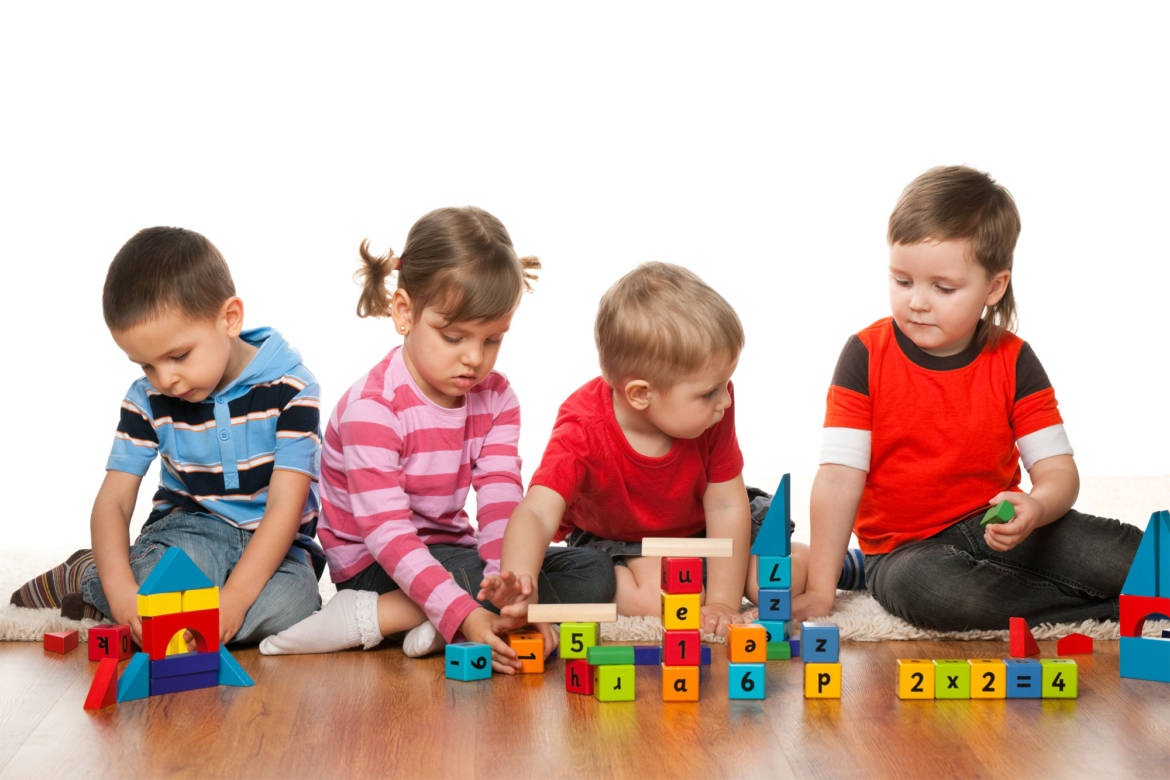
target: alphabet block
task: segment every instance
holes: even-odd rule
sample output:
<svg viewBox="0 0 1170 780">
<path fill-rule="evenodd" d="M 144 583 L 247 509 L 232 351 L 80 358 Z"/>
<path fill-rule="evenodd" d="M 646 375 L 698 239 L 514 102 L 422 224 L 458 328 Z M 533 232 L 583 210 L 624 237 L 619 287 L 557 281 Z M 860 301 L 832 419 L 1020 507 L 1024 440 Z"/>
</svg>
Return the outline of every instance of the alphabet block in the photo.
<svg viewBox="0 0 1170 780">
<path fill-rule="evenodd" d="M 560 625 L 560 655 L 564 660 L 585 658 L 588 647 L 597 645 L 599 628 L 598 623 L 592 622 L 565 622 Z"/>
<path fill-rule="evenodd" d="M 664 629 L 700 629 L 700 594 L 674 594 L 662 593 L 661 601 L 662 605 L 662 620 Z"/>
<path fill-rule="evenodd" d="M 46 632 L 43 636 L 43 644 L 44 650 L 62 654 L 66 653 L 76 648 L 79 642 L 78 630 L 70 630 L 59 632 Z"/>
<path fill-rule="evenodd" d="M 661 588 L 663 592 L 674 594 L 692 594 L 701 593 L 703 586 L 702 566 L 703 562 L 701 558 L 664 557 L 661 562 Z"/>
<path fill-rule="evenodd" d="M 791 588 L 791 558 L 787 556 L 759 556 L 758 563 L 757 581 L 760 588 Z"/>
<path fill-rule="evenodd" d="M 615 603 L 577 603 L 575 604 L 533 604 L 528 607 L 527 619 L 530 623 L 563 622 L 585 623 L 590 622 L 617 622 L 617 608 Z"/>
<path fill-rule="evenodd" d="M 806 663 L 834 663 L 839 661 L 839 628 L 834 624 L 806 621 L 801 624 L 801 659 Z"/>
<path fill-rule="evenodd" d="M 97 661 L 107 657 L 113 657 L 121 660 L 133 656 L 133 648 L 131 638 L 130 626 L 102 624 L 88 629 L 88 660 Z"/>
<path fill-rule="evenodd" d="M 897 660 L 898 668 L 898 695 L 900 699 L 933 699 L 935 691 L 935 667 L 933 661 L 929 659 L 917 659 L 901 658 Z"/>
<path fill-rule="evenodd" d="M 635 667 L 631 664 L 594 666 L 594 695 L 600 701 L 608 702 L 613 701 L 633 701 L 635 697 Z"/>
<path fill-rule="evenodd" d="M 972 699 L 1001 699 L 1006 698 L 1006 665 L 1002 659 L 969 659 L 971 684 L 970 693 Z"/>
<path fill-rule="evenodd" d="M 765 699 L 765 663 L 729 663 L 728 672 L 729 698 L 734 699 Z"/>
<path fill-rule="evenodd" d="M 729 662 L 736 664 L 744 664 L 761 663 L 767 660 L 767 632 L 763 626 L 756 624 L 733 624 L 728 627 L 727 641 Z"/>
<path fill-rule="evenodd" d="M 787 621 L 791 619 L 791 604 L 790 589 L 759 589 L 758 616 L 760 620 L 769 621 Z"/>
<path fill-rule="evenodd" d="M 586 695 L 594 695 L 594 674 L 587 661 L 583 659 L 572 659 L 565 662 L 565 670 L 566 688 L 568 692 Z"/>
<path fill-rule="evenodd" d="M 965 659 L 935 659 L 935 687 L 934 698 L 939 699 L 971 699 L 971 664 Z"/>
<path fill-rule="evenodd" d="M 841 663 L 805 663 L 805 690 L 804 694 L 806 698 L 841 698 Z"/>
<path fill-rule="evenodd" d="M 187 612 L 211 609 L 219 609 L 219 587 L 212 587 L 182 591 L 182 611 Z"/>
<path fill-rule="evenodd" d="M 517 654 L 521 664 L 519 673 L 524 674 L 532 673 L 537 674 L 543 673 L 545 660 L 543 635 L 535 631 L 521 631 L 507 634 L 507 642 Z"/>
<path fill-rule="evenodd" d="M 681 666 L 669 665 L 664 663 L 661 667 L 662 691 L 663 701 L 699 701 L 699 665 L 685 665 Z"/>
<path fill-rule="evenodd" d="M 100 709 L 116 702 L 117 685 L 118 659 L 110 657 L 100 661 L 86 699 L 83 705 L 83 709 Z"/>
<path fill-rule="evenodd" d="M 1023 658 L 1038 655 L 1040 651 L 1036 642 L 1024 618 L 1020 617 L 1011 617 L 1009 621 L 1010 654 L 1011 658 Z"/>
<path fill-rule="evenodd" d="M 140 617 L 152 617 L 182 612 L 182 595 L 180 591 L 147 595 L 141 594 L 137 595 L 138 605 L 138 613 Z"/>
<path fill-rule="evenodd" d="M 1078 666 L 1076 662 L 1070 659 L 1042 659 L 1040 663 L 1042 668 L 1042 698 L 1077 698 L 1078 688 Z"/>
<path fill-rule="evenodd" d="M 672 666 L 698 666 L 700 662 L 700 630 L 665 630 L 662 649 L 662 664 Z"/>
<path fill-rule="evenodd" d="M 1041 698 L 1042 670 L 1040 662 L 1035 660 L 1015 658 L 1005 659 L 1005 663 L 1007 675 L 1006 698 Z"/>
<path fill-rule="evenodd" d="M 1122 636 L 1120 640 L 1120 677 L 1165 682 L 1170 682 L 1170 639 L 1147 637 L 1130 637 Z"/>
<path fill-rule="evenodd" d="M 635 665 L 634 647 L 626 645 L 597 645 L 587 649 L 587 660 L 589 664 L 594 666 L 603 665 Z"/>
<path fill-rule="evenodd" d="M 642 555 L 649 557 L 696 557 L 701 558 L 724 557 L 732 557 L 733 540 L 729 538 L 647 537 L 642 540 Z"/>
<path fill-rule="evenodd" d="M 767 637 L 766 641 L 770 643 L 784 641 L 786 636 L 788 621 L 758 620 L 756 622 L 764 627 L 766 631 Z"/>
<path fill-rule="evenodd" d="M 1057 651 L 1058 655 L 1092 654 L 1093 650 L 1093 639 L 1081 633 L 1073 633 L 1069 635 L 1061 638 L 1057 641 Z"/>
<path fill-rule="evenodd" d="M 471 681 L 488 679 L 492 676 L 491 655 L 491 649 L 489 645 L 481 643 L 465 642 L 460 642 L 447 645 L 445 649 L 445 674 L 447 679 L 463 681 Z"/>
</svg>

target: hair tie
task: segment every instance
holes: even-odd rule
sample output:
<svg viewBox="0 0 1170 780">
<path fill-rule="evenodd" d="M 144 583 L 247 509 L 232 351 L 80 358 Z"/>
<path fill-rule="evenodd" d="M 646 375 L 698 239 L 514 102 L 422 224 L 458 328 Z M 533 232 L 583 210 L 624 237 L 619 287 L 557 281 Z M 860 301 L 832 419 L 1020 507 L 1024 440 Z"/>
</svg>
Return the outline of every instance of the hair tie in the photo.
<svg viewBox="0 0 1170 780">
<path fill-rule="evenodd" d="M 394 269 L 399 271 L 403 268 L 404 262 L 404 258 L 400 257 L 391 258 L 395 261 Z"/>
</svg>

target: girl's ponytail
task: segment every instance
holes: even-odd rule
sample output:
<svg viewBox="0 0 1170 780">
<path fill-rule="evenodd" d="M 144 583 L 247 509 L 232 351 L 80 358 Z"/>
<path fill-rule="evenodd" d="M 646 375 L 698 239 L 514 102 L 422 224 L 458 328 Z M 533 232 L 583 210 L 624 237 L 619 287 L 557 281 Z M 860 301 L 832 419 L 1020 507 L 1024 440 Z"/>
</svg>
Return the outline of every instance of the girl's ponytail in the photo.
<svg viewBox="0 0 1170 780">
<path fill-rule="evenodd" d="M 390 304 L 392 296 L 385 283 L 390 274 L 400 266 L 401 260 L 393 256 L 392 250 L 381 256 L 372 254 L 369 249 L 369 239 L 364 239 L 359 248 L 362 265 L 355 273 L 355 280 L 363 287 L 356 308 L 359 317 L 385 317 L 390 315 Z"/>
</svg>

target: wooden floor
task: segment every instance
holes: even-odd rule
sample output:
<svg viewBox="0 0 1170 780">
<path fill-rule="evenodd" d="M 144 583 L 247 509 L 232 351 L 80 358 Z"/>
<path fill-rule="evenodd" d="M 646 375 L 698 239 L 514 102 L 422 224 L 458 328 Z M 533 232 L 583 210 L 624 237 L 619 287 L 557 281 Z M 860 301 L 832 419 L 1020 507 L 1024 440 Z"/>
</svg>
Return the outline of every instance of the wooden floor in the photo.
<svg viewBox="0 0 1170 780">
<path fill-rule="evenodd" d="M 257 683 L 251 688 L 216 688 L 155 697 L 89 713 L 81 708 L 96 664 L 86 661 L 84 645 L 64 657 L 44 652 L 38 644 L 0 642 L 0 777 L 132 776 L 363 777 L 697 777 L 953 777 L 1164 776 L 1170 756 L 1170 685 L 1119 678 L 1117 642 L 1097 642 L 1093 656 L 1080 656 L 1080 699 L 902 702 L 895 696 L 896 657 L 1003 657 L 1007 649 L 1003 642 L 924 642 L 844 643 L 841 650 L 844 683 L 842 700 L 804 700 L 799 660 L 769 662 L 765 701 L 732 701 L 727 697 L 727 665 L 723 647 L 718 645 L 698 703 L 662 703 L 656 668 L 638 667 L 636 702 L 604 703 L 563 690 L 563 663 L 555 660 L 543 676 L 500 677 L 471 684 L 445 680 L 441 657 L 406 659 L 397 647 L 322 656 L 263 657 L 253 648 L 233 653 Z M 1054 656 L 1054 643 L 1040 643 L 1044 656 Z"/>
</svg>

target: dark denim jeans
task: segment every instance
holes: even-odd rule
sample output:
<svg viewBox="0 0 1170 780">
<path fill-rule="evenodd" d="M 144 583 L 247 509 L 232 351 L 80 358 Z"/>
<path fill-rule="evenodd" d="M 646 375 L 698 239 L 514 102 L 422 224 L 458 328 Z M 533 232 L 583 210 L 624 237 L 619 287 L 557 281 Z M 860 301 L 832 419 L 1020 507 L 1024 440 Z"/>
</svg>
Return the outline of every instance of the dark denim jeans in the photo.
<svg viewBox="0 0 1170 780">
<path fill-rule="evenodd" d="M 929 539 L 907 544 L 891 552 L 866 557 L 866 576 L 870 591 L 886 610 L 916 625 L 937 630 L 1008 629 L 1009 617 L 1025 617 L 1030 624 L 1118 618 L 1118 597 L 1143 534 L 1141 527 L 1071 511 L 1058 521 L 1038 529 L 1013 550 L 1001 553 L 987 547 L 980 524 L 982 511 L 962 519 Z"/>
</svg>

